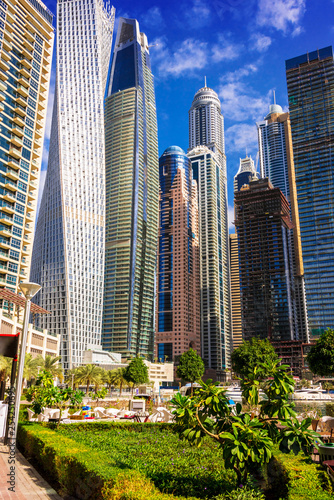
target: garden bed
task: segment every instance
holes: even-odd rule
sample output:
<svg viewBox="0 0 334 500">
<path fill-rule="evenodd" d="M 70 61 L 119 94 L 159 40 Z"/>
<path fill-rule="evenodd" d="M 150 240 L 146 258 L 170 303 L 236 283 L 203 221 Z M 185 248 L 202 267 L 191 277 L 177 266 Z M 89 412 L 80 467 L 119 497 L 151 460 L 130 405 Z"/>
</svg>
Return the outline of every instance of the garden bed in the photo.
<svg viewBox="0 0 334 500">
<path fill-rule="evenodd" d="M 205 440 L 201 448 L 191 447 L 187 441 L 180 440 L 172 424 L 141 424 L 129 422 L 86 422 L 74 424 L 61 425 L 57 430 L 55 424 L 19 424 L 18 440 L 26 456 L 36 459 L 47 475 L 59 484 L 61 493 L 74 496 L 81 499 L 122 500 L 171 500 L 220 499 L 236 488 L 236 476 L 233 471 L 225 469 L 221 451 L 212 440 Z M 267 471 L 267 498 L 283 498 L 291 500 L 331 500 L 331 486 L 324 470 L 303 456 L 285 455 L 277 452 Z"/>
</svg>

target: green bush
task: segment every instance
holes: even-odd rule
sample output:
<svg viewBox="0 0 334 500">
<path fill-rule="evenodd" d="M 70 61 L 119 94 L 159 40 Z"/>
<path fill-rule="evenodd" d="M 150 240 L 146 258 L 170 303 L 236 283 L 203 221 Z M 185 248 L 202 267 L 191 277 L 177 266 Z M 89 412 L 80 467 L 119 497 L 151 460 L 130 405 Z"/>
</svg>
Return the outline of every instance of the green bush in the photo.
<svg viewBox="0 0 334 500">
<path fill-rule="evenodd" d="M 265 473 L 267 485 L 267 493 L 272 500 L 279 500 L 283 499 L 294 500 L 329 500 L 333 498 L 332 495 L 333 491 L 331 482 L 326 472 L 322 466 L 313 463 L 311 459 L 301 454 L 296 455 L 292 454 L 284 454 L 276 450 L 273 458 L 268 465 Z"/>
<path fill-rule="evenodd" d="M 329 416 L 334 417 L 334 403 L 326 403 L 326 415 Z"/>
</svg>

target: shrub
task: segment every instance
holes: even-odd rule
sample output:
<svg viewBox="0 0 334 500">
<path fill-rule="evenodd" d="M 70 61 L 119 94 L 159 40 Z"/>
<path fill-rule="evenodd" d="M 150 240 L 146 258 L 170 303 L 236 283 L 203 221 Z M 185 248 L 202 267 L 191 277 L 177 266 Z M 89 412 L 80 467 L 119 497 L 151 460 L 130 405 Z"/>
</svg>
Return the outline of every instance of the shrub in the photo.
<svg viewBox="0 0 334 500">
<path fill-rule="evenodd" d="M 329 416 L 334 417 L 334 403 L 326 403 L 326 415 Z"/>
</svg>

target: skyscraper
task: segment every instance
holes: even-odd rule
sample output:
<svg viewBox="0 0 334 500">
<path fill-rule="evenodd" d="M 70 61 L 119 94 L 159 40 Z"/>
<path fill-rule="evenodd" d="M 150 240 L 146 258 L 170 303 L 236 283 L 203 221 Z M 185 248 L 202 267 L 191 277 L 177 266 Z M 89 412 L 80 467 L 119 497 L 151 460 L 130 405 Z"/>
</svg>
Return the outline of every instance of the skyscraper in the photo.
<svg viewBox="0 0 334 500">
<path fill-rule="evenodd" d="M 110 55 L 114 17 L 114 9 L 103 5 L 103 0 L 80 0 L 72 1 L 58 0 L 57 9 L 57 77 L 51 131 L 48 168 L 37 225 L 31 275 L 31 279 L 44 286 L 36 299 L 37 303 L 52 313 L 41 318 L 42 327 L 61 334 L 61 355 L 64 369 L 80 364 L 83 351 L 90 345 L 97 346 L 101 344 L 101 330 L 103 302 L 105 201 L 104 124 L 104 95 Z"/>
<path fill-rule="evenodd" d="M 240 160 L 240 164 L 239 169 L 237 173 L 234 178 L 234 193 L 238 192 L 244 184 L 249 184 L 253 180 L 258 180 L 259 176 L 255 169 L 254 162 L 251 157 L 246 156 L 246 158 Z"/>
<path fill-rule="evenodd" d="M 237 234 L 235 233 L 229 235 L 230 241 L 230 259 L 231 281 L 231 298 L 232 320 L 232 329 L 233 345 L 233 349 L 237 348 L 243 341 L 242 332 L 241 302 L 240 289 L 240 273 L 239 264 L 238 241 Z"/>
<path fill-rule="evenodd" d="M 260 165 L 262 177 L 267 177 L 275 187 L 279 188 L 287 199 L 290 205 L 290 211 L 293 228 L 289 231 L 288 236 L 290 259 L 293 264 L 293 271 L 292 275 L 293 285 L 292 303 L 293 311 L 294 339 L 309 342 L 309 334 L 306 301 L 303 260 L 301 246 L 299 216 L 296 187 L 294 160 L 289 113 L 283 113 L 281 106 L 275 104 L 270 106 L 269 113 L 263 121 L 257 123 L 259 146 Z"/>
<path fill-rule="evenodd" d="M 235 223 L 238 236 L 242 322 L 243 338 L 248 341 L 253 337 L 268 338 L 273 341 L 284 341 L 293 340 L 292 304 L 291 299 L 293 289 L 291 278 L 291 263 L 289 258 L 288 233 L 291 226 L 289 203 L 279 189 L 273 187 L 269 180 L 266 178 L 251 182 L 235 194 L 235 208 L 236 218 Z"/>
<path fill-rule="evenodd" d="M 5 287 L 17 293 L 19 283 L 29 278 L 39 179 L 40 173 L 45 124 L 47 100 L 50 77 L 53 42 L 53 15 L 41 1 L 25 0 L 18 2 L 9 2 L 5 0 L 0 2 L 0 30 L 1 48 L 0 71 L 0 139 L 1 143 L 0 160 L 0 287 Z"/>
<path fill-rule="evenodd" d="M 153 77 L 151 71 L 147 37 L 139 31 L 139 26 L 137 20 L 120 18 L 105 106 L 106 154 L 106 252 L 103 330 L 102 340 L 104 349 L 122 353 L 126 357 L 138 354 L 152 359 L 154 354 L 156 253 L 158 233 L 159 191 L 159 167 L 156 112 Z"/>
<path fill-rule="evenodd" d="M 191 163 L 182 149 L 176 146 L 171 146 L 165 150 L 159 161 L 160 194 L 158 259 L 157 274 L 157 299 L 156 340 L 158 360 L 175 360 L 175 356 L 180 355 L 191 347 L 200 353 L 200 273 L 199 250 L 199 232 L 197 183 L 192 181 L 192 172 Z"/>
<path fill-rule="evenodd" d="M 334 328 L 334 203 L 333 199 L 334 179 L 334 125 L 332 117 L 334 110 L 334 68 L 332 47 L 327 47 L 286 61 L 286 71 L 292 138 L 302 248 L 308 316 L 310 328 L 311 340 L 329 327 Z"/>
<path fill-rule="evenodd" d="M 196 93 L 189 113 L 189 145 L 188 156 L 192 163 L 193 177 L 198 183 L 200 232 L 201 284 L 201 331 L 202 355 L 207 367 L 216 370 L 218 377 L 223 375 L 223 371 L 230 366 L 230 354 L 232 346 L 231 306 L 230 295 L 230 271 L 227 196 L 226 162 L 224 142 L 224 123 L 219 98 L 213 90 L 205 86 Z"/>
</svg>

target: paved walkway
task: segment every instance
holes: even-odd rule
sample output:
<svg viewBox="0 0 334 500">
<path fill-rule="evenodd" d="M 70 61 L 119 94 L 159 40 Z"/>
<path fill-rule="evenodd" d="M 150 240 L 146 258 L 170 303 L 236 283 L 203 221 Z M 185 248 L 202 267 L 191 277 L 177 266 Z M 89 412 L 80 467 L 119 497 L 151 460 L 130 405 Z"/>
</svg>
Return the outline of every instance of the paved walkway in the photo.
<svg viewBox="0 0 334 500">
<path fill-rule="evenodd" d="M 63 500 L 56 492 L 40 475 L 24 457 L 18 450 L 16 450 L 15 459 L 15 464 L 8 464 L 9 456 L 9 450 L 8 446 L 4 446 L 2 441 L 0 439 L 0 500 L 45 500 L 49 499 L 56 500 Z M 6 481 L 10 480 L 9 474 L 11 466 L 15 466 L 15 481 L 14 492 L 8 490 L 11 485 Z"/>
</svg>

